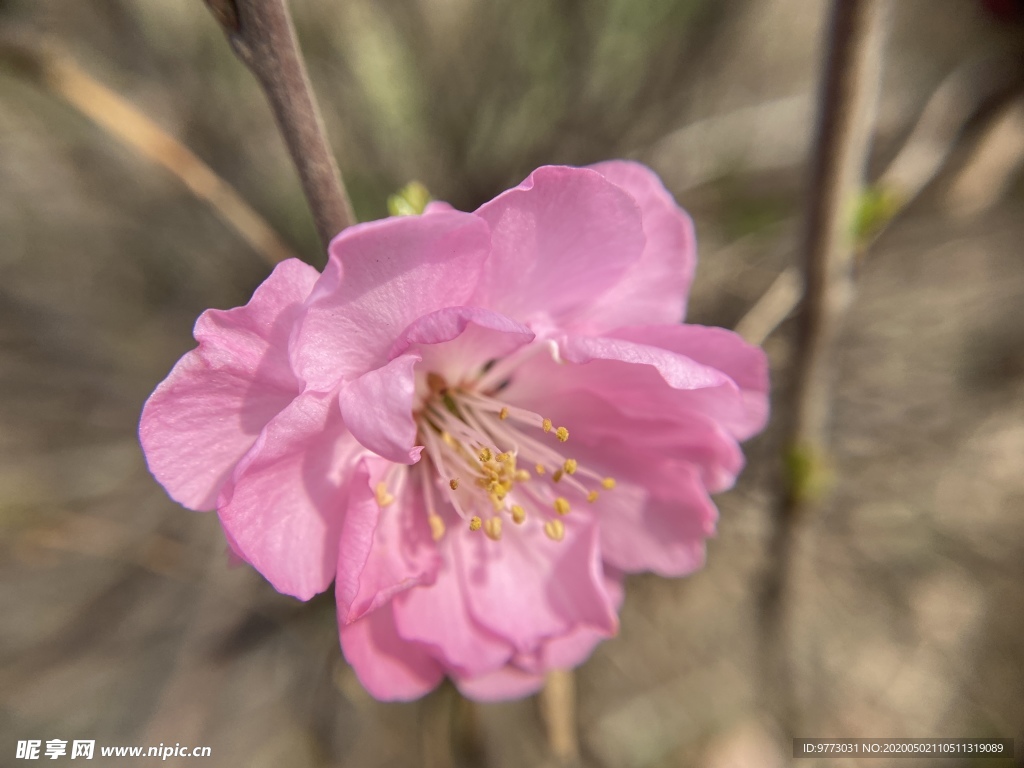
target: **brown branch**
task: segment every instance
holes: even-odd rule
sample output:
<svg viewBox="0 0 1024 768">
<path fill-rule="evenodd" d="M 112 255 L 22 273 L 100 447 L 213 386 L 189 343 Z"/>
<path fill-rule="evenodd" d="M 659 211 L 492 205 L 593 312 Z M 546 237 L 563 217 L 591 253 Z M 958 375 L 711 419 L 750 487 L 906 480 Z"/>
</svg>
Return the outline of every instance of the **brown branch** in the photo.
<svg viewBox="0 0 1024 768">
<path fill-rule="evenodd" d="M 205 0 L 225 32 L 236 54 L 255 76 L 265 92 L 296 167 L 324 249 L 335 235 L 355 221 L 336 161 L 327 141 L 323 122 L 308 77 L 285 0 Z"/>
<path fill-rule="evenodd" d="M 541 714 L 546 726 L 549 746 L 559 766 L 572 766 L 578 764 L 580 753 L 577 733 L 575 683 L 573 670 L 552 670 L 547 676 L 544 687 L 540 693 Z"/>
<path fill-rule="evenodd" d="M 825 449 L 828 414 L 831 406 L 832 346 L 842 318 L 853 296 L 852 271 L 854 248 L 851 215 L 863 182 L 880 74 L 883 0 L 834 0 L 825 80 L 823 87 L 803 248 L 805 291 L 799 327 L 793 399 L 794 413 L 789 438 L 792 445 L 803 445 L 820 453 Z"/>
<path fill-rule="evenodd" d="M 176 176 L 196 197 L 210 205 L 214 212 L 271 265 L 295 255 L 276 232 L 241 196 L 237 191 L 180 142 L 122 97 L 82 71 L 68 55 L 34 41 L 29 36 L 2 36 L 0 40 L 0 59 L 64 100 L 112 136 Z"/>
<path fill-rule="evenodd" d="M 788 422 L 783 429 L 787 464 L 784 490 L 780 493 L 762 605 L 766 636 L 765 648 L 770 698 L 777 705 L 785 728 L 794 728 L 796 716 L 783 629 L 789 570 L 798 517 L 820 498 L 827 475 L 827 438 L 832 400 L 834 342 L 853 293 L 852 268 L 855 249 L 852 215 L 863 180 L 880 79 L 881 50 L 884 33 L 885 0 L 834 0 L 827 35 L 827 55 L 821 91 L 810 189 L 802 248 L 805 291 L 799 322 Z"/>
<path fill-rule="evenodd" d="M 898 216 L 943 170 L 967 127 L 987 112 L 987 122 L 979 129 L 988 137 L 1006 115 L 1006 106 L 999 103 L 1012 98 L 1020 88 L 1024 74 L 1019 57 L 1003 50 L 963 63 L 947 76 L 931 95 L 912 132 L 894 158 L 872 186 L 887 197 L 891 207 L 884 219 L 874 222 L 871 231 L 861 233 L 860 251 L 866 252 Z M 749 343 L 761 345 L 798 305 L 803 293 L 800 271 L 792 266 L 785 269 L 734 328 Z M 989 196 L 997 195 L 999 184 Z"/>
</svg>

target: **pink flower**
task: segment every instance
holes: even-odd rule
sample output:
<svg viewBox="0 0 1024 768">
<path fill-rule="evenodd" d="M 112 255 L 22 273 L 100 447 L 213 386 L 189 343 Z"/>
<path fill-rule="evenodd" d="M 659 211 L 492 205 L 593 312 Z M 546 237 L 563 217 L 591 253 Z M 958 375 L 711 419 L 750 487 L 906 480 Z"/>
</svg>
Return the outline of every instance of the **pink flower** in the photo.
<svg viewBox="0 0 1024 768">
<path fill-rule="evenodd" d="M 729 488 L 744 462 L 738 443 L 762 429 L 768 412 L 765 356 L 727 330 L 680 324 L 696 259 L 691 223 L 651 171 L 635 163 L 611 162 L 589 168 L 545 167 L 471 214 L 433 203 L 424 214 L 355 225 L 334 239 L 323 275 L 295 259 L 280 264 L 244 308 L 206 311 L 195 326 L 199 347 L 183 357 L 145 405 L 139 431 L 150 469 L 174 499 L 194 510 L 216 509 L 231 547 L 282 592 L 305 600 L 335 583 L 341 641 L 346 656 L 371 694 L 386 699 L 418 698 L 448 674 L 467 695 L 488 700 L 526 694 L 540 687 L 545 669 L 575 666 L 616 629 L 623 573 L 644 570 L 675 577 L 700 568 L 717 513 L 707 494 Z"/>
</svg>

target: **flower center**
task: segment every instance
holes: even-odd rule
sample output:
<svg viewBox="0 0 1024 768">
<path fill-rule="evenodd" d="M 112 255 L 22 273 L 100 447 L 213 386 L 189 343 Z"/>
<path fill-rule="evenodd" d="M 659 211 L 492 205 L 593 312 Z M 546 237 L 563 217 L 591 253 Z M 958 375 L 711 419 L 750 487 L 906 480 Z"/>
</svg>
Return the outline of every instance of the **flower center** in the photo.
<svg viewBox="0 0 1024 768">
<path fill-rule="evenodd" d="M 505 519 L 520 526 L 530 518 L 537 518 L 550 540 L 561 541 L 566 530 L 560 518 L 570 513 L 573 501 L 596 502 L 600 488 L 611 490 L 615 484 L 614 479 L 597 475 L 560 450 L 569 438 L 569 430 L 536 413 L 502 402 L 495 377 L 488 372 L 472 383 L 453 386 L 435 372 L 426 375 L 430 394 L 415 414 L 425 458 L 412 471 L 420 471 L 428 518 L 435 541 L 443 536 L 447 527 L 439 510 L 439 499 L 444 499 L 473 532 L 482 530 L 490 539 L 500 540 Z M 390 496 L 384 483 L 378 487 L 378 498 Z"/>
</svg>

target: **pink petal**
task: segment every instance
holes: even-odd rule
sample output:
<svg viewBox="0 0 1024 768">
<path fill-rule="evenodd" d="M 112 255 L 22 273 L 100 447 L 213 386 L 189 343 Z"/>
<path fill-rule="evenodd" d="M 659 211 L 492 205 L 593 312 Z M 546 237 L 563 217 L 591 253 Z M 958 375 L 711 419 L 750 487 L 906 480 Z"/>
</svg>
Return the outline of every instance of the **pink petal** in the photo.
<svg viewBox="0 0 1024 768">
<path fill-rule="evenodd" d="M 412 464 L 419 459 L 421 447 L 415 446 L 417 427 L 412 414 L 415 395 L 415 368 L 420 359 L 419 355 L 407 354 L 394 359 L 381 368 L 368 372 L 342 388 L 339 398 L 340 408 L 345 422 L 354 437 L 368 449 L 395 463 Z"/>
<path fill-rule="evenodd" d="M 442 308 L 464 304 L 474 290 L 490 244 L 486 224 L 473 215 L 454 211 L 439 211 L 430 215 L 397 217 L 349 227 L 331 242 L 329 263 L 310 296 L 307 309 L 291 347 L 295 369 L 310 388 L 324 390 L 386 364 L 388 351 L 402 330 L 418 318 Z"/>
<path fill-rule="evenodd" d="M 529 652 L 545 639 L 563 635 L 583 624 L 612 636 L 617 630 L 617 616 L 604 583 L 596 527 L 585 514 L 565 518 L 565 538 L 560 542 L 551 541 L 543 533 L 538 520 L 521 526 L 508 526 L 506 534 L 498 543 L 462 527 L 448 533 L 460 551 L 455 561 L 472 616 L 483 626 L 510 643 L 520 652 Z"/>
<path fill-rule="evenodd" d="M 395 500 L 383 508 L 379 506 L 375 489 L 393 465 L 380 460 L 362 459 L 352 478 L 344 525 L 341 531 L 335 592 L 340 623 L 349 623 L 380 607 L 404 590 L 434 581 L 441 563 L 437 547 L 432 538 L 420 492 L 409 486 L 408 471 L 403 468 L 395 476 L 395 482 L 387 488 Z"/>
<path fill-rule="evenodd" d="M 712 494 L 731 488 L 744 465 L 744 457 L 735 439 L 713 419 L 700 411 L 688 408 L 666 411 L 656 418 L 649 415 L 637 415 L 620 409 L 630 403 L 584 389 L 557 391 L 527 406 L 540 411 L 555 422 L 568 428 L 571 436 L 571 454 L 587 466 L 606 474 L 622 476 L 623 470 L 637 459 L 645 462 L 668 459 L 689 462 L 699 469 L 704 484 Z M 598 382 L 588 382 L 587 386 L 599 386 Z"/>
<path fill-rule="evenodd" d="M 435 656 L 441 659 L 447 668 L 460 675 L 473 676 L 502 667 L 512 655 L 511 645 L 480 625 L 468 612 L 464 589 L 452 559 L 459 556 L 459 549 L 449 545 L 450 534 L 441 542 L 445 552 L 445 562 L 433 586 L 409 590 L 396 598 L 394 605 L 395 623 L 400 636 L 430 647 Z"/>
<path fill-rule="evenodd" d="M 503 396 L 511 403 L 533 405 L 543 413 L 544 398 L 554 392 L 591 391 L 614 403 L 619 410 L 635 418 L 661 420 L 686 410 L 699 412 L 712 419 L 734 436 L 749 425 L 749 411 L 740 389 L 727 374 L 669 350 L 616 338 L 567 337 L 559 341 L 561 356 L 570 365 L 559 365 L 541 355 L 533 358 L 519 368 Z"/>
<path fill-rule="evenodd" d="M 513 663 L 524 671 L 539 673 L 554 669 L 569 669 L 577 667 L 585 661 L 600 642 L 608 639 L 606 634 L 585 626 L 581 626 L 564 636 L 553 638 L 544 644 L 542 648 L 528 660 L 519 655 Z M 623 576 L 620 572 L 605 566 L 605 585 L 612 603 L 617 611 L 621 606 L 624 596 Z"/>
<path fill-rule="evenodd" d="M 496 671 L 472 677 L 453 675 L 453 679 L 460 692 L 468 698 L 479 701 L 501 701 L 521 698 L 535 693 L 543 687 L 545 675 L 526 672 L 514 667 L 505 667 Z"/>
<path fill-rule="evenodd" d="M 346 480 L 361 447 L 347 434 L 331 393 L 304 393 L 266 426 L 254 445 L 234 470 L 233 484 L 226 487 L 218 503 L 220 520 L 236 551 L 266 577 L 277 590 L 304 600 L 326 589 L 334 578 L 337 559 L 338 539 L 347 498 Z"/>
<path fill-rule="evenodd" d="M 207 310 L 197 321 L 194 334 L 200 346 L 184 356 L 146 402 L 138 431 L 150 470 L 175 500 L 192 509 L 210 510 L 236 462 L 248 451 L 265 425 L 293 399 L 300 390 L 287 357 L 287 341 L 301 302 L 306 298 L 319 274 L 311 267 L 293 258 L 278 265 L 245 306 L 229 310 Z"/>
<path fill-rule="evenodd" d="M 385 606 L 352 623 L 340 625 L 341 644 L 346 659 L 353 668 L 363 686 L 375 697 L 382 700 L 408 701 L 421 697 L 438 685 L 444 676 L 443 669 L 422 646 L 402 639 L 396 632 L 390 606 Z"/>
<path fill-rule="evenodd" d="M 412 415 L 416 401 L 417 370 L 441 373 L 450 383 L 456 383 L 472 373 L 478 372 L 486 362 L 509 353 L 531 341 L 534 335 L 528 328 L 493 312 L 476 308 L 455 307 L 437 311 L 419 319 L 403 331 L 393 347 L 392 358 L 385 366 L 365 374 L 342 388 L 339 401 L 344 419 L 352 434 L 365 446 L 379 455 L 397 463 L 411 464 L 418 460 L 422 447 L 416 446 L 417 428 Z"/>
<path fill-rule="evenodd" d="M 393 358 L 411 348 L 416 348 L 423 359 L 420 369 L 440 373 L 453 384 L 477 372 L 489 361 L 505 357 L 534 339 L 535 335 L 529 328 L 503 315 L 476 307 L 453 307 L 440 310 L 417 320 L 402 332 L 389 355 Z"/>
<path fill-rule="evenodd" d="M 454 211 L 456 210 L 453 206 L 446 202 L 442 201 L 437 201 L 431 200 L 426 206 L 423 212 L 424 215 Z"/>
<path fill-rule="evenodd" d="M 763 350 L 746 342 L 734 332 L 722 328 L 693 325 L 671 325 L 624 328 L 612 333 L 614 337 L 667 350 L 723 372 L 731 378 L 741 390 L 745 414 L 732 425 L 737 439 L 744 440 L 759 432 L 766 424 L 769 411 L 768 391 L 769 387 L 768 362 Z"/>
<path fill-rule="evenodd" d="M 645 244 L 640 211 L 631 196 L 592 170 L 549 165 L 533 172 L 520 186 L 505 192 L 477 210 L 476 214 L 490 224 L 492 251 L 473 303 L 530 323 L 563 325 L 576 315 L 587 310 L 599 296 L 611 289 L 640 257 Z"/>
<path fill-rule="evenodd" d="M 415 349 L 422 359 L 418 369 L 422 372 L 439 374 L 447 382 L 454 385 L 477 377 L 488 362 L 503 358 L 531 342 L 536 337 L 530 329 L 502 315 L 475 307 L 455 307 L 438 311 L 418 320 L 405 330 L 396 343 L 395 350 Z M 424 397 L 429 395 L 425 374 L 419 378 L 419 394 Z"/>
<path fill-rule="evenodd" d="M 651 474 L 674 475 L 671 497 L 658 499 L 639 486 L 620 482 L 613 491 L 603 493 L 595 507 L 599 507 L 602 556 L 607 563 L 626 572 L 651 571 L 663 576 L 683 576 L 702 567 L 705 553 L 704 539 L 710 533 L 709 526 L 718 513 L 708 496 L 695 469 L 683 462 L 658 468 L 650 467 Z M 656 484 L 664 486 L 664 481 L 654 480 Z"/>
<path fill-rule="evenodd" d="M 619 282 L 598 298 L 585 315 L 578 320 L 573 328 L 595 335 L 620 326 L 656 323 L 679 323 L 685 315 L 686 301 L 696 266 L 696 248 L 692 220 L 678 205 L 654 172 L 639 163 L 624 161 L 611 161 L 589 166 L 608 180 L 631 195 L 641 209 L 646 245 L 639 260 L 632 265 Z"/>
</svg>

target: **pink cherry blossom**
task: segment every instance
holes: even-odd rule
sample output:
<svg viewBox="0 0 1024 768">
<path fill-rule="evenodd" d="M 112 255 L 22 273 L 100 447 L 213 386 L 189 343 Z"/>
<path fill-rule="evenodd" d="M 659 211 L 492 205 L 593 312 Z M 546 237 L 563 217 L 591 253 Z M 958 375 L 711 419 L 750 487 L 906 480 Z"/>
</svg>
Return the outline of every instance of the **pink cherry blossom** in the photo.
<svg viewBox="0 0 1024 768">
<path fill-rule="evenodd" d="M 600 640 L 615 634 L 624 573 L 645 571 L 678 577 L 700 567 L 718 515 L 708 494 L 730 488 L 744 462 L 738 443 L 762 429 L 767 416 L 767 371 L 763 353 L 724 329 L 681 324 L 696 258 L 691 222 L 649 169 L 631 162 L 609 162 L 589 168 L 544 167 L 471 214 L 433 203 L 424 214 L 354 225 L 334 239 L 323 275 L 295 259 L 280 264 L 244 307 L 204 312 L 194 328 L 199 347 L 184 356 L 146 403 L 139 431 L 150 469 L 175 500 L 194 510 L 216 509 L 231 549 L 282 592 L 305 600 L 334 584 L 344 656 L 370 692 L 382 699 L 415 699 L 449 676 L 469 697 L 497 700 L 536 691 L 546 670 L 578 665 Z"/>
</svg>

